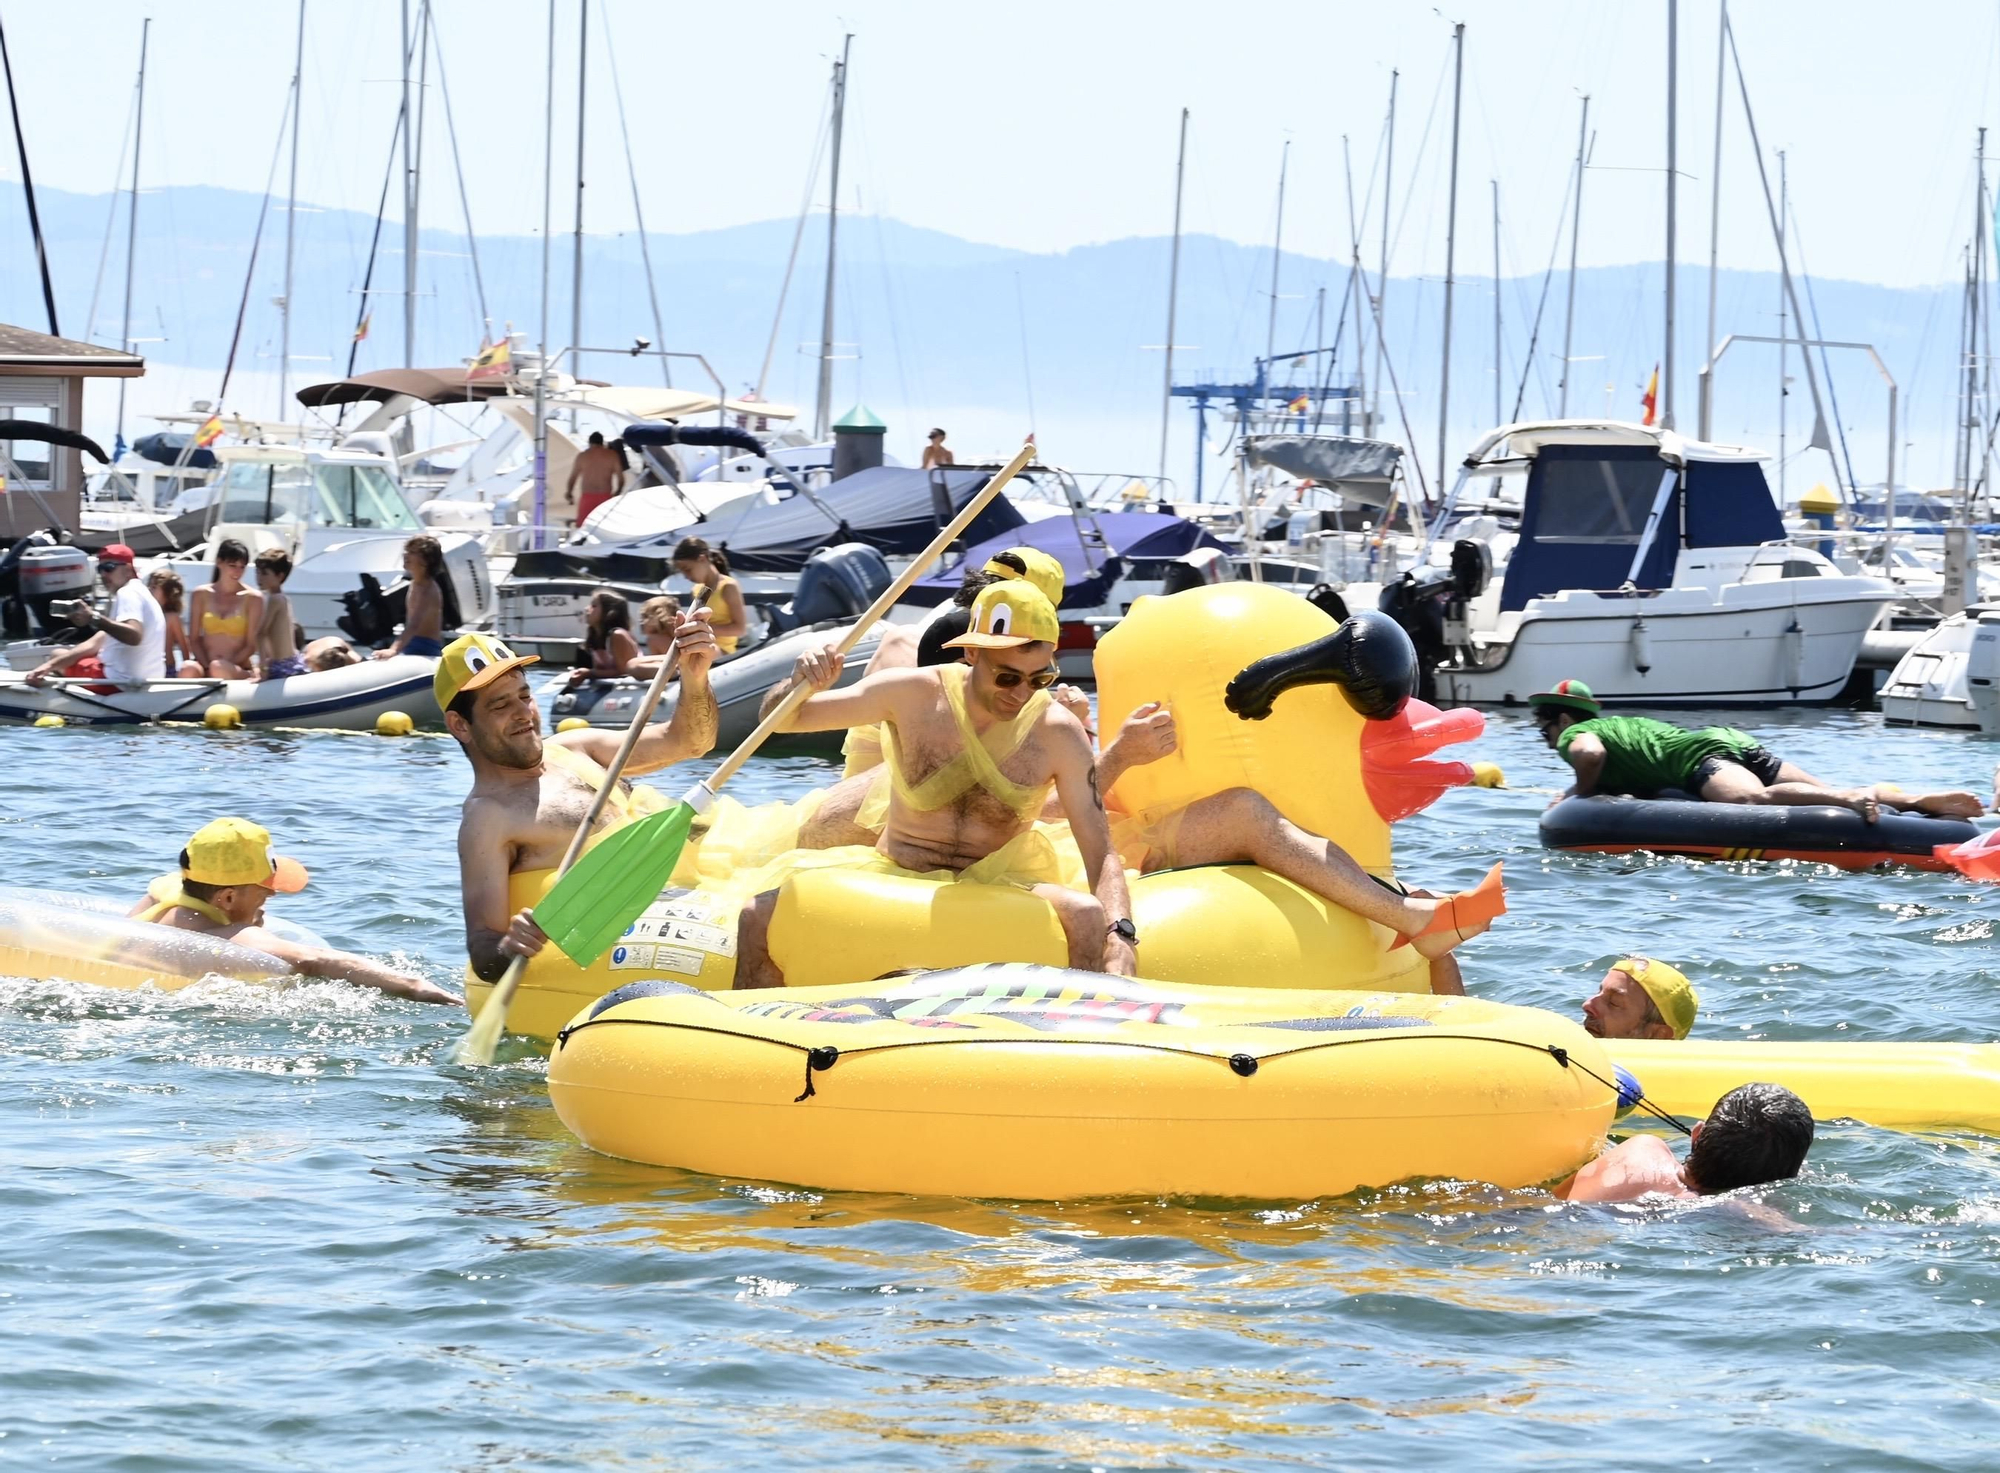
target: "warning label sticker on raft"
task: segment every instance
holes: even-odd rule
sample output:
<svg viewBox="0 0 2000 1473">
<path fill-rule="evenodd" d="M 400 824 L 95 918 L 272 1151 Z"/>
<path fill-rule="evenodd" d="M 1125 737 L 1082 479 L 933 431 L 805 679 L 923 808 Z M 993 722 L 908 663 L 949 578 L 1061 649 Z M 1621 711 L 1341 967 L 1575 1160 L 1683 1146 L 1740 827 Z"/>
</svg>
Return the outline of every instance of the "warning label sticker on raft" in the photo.
<svg viewBox="0 0 2000 1473">
<path fill-rule="evenodd" d="M 701 951 L 667 945 L 638 943 L 617 945 L 610 953 L 609 966 L 612 971 L 635 970 L 653 972 L 670 972 L 688 976 L 700 976 L 706 959 Z"/>
<path fill-rule="evenodd" d="M 722 956 L 735 956 L 736 938 L 730 930 L 696 920 L 648 917 L 643 917 L 629 928 L 626 934 L 633 942 L 656 941 L 679 945 Z"/>
</svg>

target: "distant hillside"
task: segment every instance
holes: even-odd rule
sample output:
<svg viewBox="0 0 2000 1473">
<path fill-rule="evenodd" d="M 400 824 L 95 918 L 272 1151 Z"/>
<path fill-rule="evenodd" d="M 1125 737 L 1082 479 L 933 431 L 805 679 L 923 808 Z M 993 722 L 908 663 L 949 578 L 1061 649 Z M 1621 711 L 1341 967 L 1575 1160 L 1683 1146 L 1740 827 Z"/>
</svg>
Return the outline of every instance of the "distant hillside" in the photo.
<svg viewBox="0 0 2000 1473">
<path fill-rule="evenodd" d="M 1157 454 L 1168 240 L 1131 238 L 1045 256 L 984 245 L 879 217 L 841 220 L 836 408 L 863 399 L 892 424 L 891 450 L 912 454 L 930 420 L 947 421 L 958 444 L 991 448 L 1037 424 L 1044 444 L 1071 462 L 1150 469 Z M 134 294 L 134 335 L 159 370 L 133 391 L 135 407 L 176 408 L 193 387 L 212 395 L 236 316 L 261 201 L 235 191 L 176 187 L 142 194 Z M 667 344 L 704 355 L 735 392 L 758 380 L 796 221 L 770 221 L 715 231 L 649 237 Z M 1812 283 L 1826 337 L 1873 342 L 1903 385 L 1905 457 L 1924 481 L 1950 474 L 1958 289 L 1903 290 L 1846 282 Z M 1637 417 L 1641 387 L 1658 356 L 1662 271 L 1656 263 L 1585 270 L 1578 275 L 1571 413 Z M 1243 378 L 1265 346 L 1270 253 L 1198 235 L 1183 242 L 1177 369 Z M 301 210 L 296 221 L 294 383 L 344 371 L 374 220 L 348 210 Z M 83 336 L 96 295 L 94 339 L 113 342 L 123 286 L 123 213 L 105 251 L 112 198 L 43 190 L 39 196 L 65 334 Z M 470 251 L 442 191 L 420 239 L 418 362 L 455 362 L 476 351 L 482 331 Z M 1436 280 L 1392 279 L 1384 308 L 1394 372 L 1427 475 L 1434 476 L 1442 288 Z M 586 236 L 584 345 L 616 348 L 656 333 L 635 234 Z M 1465 274 L 1457 280 L 1450 454 L 1495 422 L 1491 278 Z M 823 282 L 825 220 L 808 222 L 771 360 L 766 395 L 810 407 Z M 286 219 L 280 202 L 266 215 L 231 407 L 272 413 Z M 1774 349 L 1737 347 L 1718 376 L 1716 434 L 1776 448 L 1777 367 Z M 1344 264 L 1288 251 L 1281 263 L 1278 350 L 1312 346 L 1324 287 L 1325 339 L 1332 342 L 1348 294 Z M 494 322 L 539 332 L 541 248 L 534 237 L 481 238 L 478 269 Z M 1871 366 L 1852 353 L 1834 355 L 1834 386 L 1858 477 L 1881 477 L 1885 394 Z M 0 191 L 0 319 L 41 327 L 45 317 L 20 195 Z M 401 227 L 385 224 L 361 369 L 402 362 Z M 1779 294 L 1775 273 L 1723 272 L 1718 330 L 1775 334 Z M 1681 271 L 1679 421 L 1692 433 L 1706 304 L 1706 270 Z M 1549 291 L 1522 413 L 1553 413 L 1562 346 L 1564 280 L 1558 272 Z M 1500 417 L 1510 417 L 1541 278 L 1503 279 L 1505 360 Z M 550 337 L 558 347 L 570 340 L 571 238 L 559 236 L 551 253 Z M 651 380 L 657 361 L 585 357 L 586 375 Z M 1794 354 L 1793 452 L 1810 429 L 1810 404 Z M 1191 415 L 1176 412 L 1172 473 L 1187 477 Z M 1824 479 L 1824 458 L 1807 456 L 1796 474 Z M 626 215 L 622 197 L 599 191 L 607 215 Z M 702 382 L 698 365 L 680 363 L 676 381 Z M 651 213 L 672 218 L 672 200 L 649 202 Z"/>
</svg>

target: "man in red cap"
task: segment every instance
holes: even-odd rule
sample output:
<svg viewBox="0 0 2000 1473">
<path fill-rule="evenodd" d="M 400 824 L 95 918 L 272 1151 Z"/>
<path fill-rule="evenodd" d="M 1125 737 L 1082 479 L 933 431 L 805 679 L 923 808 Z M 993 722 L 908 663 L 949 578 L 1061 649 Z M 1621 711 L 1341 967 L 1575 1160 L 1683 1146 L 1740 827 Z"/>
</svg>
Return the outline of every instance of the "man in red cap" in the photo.
<svg viewBox="0 0 2000 1473">
<path fill-rule="evenodd" d="M 165 619 L 158 603 L 137 578 L 132 548 L 121 543 L 108 546 L 98 554 L 97 573 L 112 597 L 109 612 L 99 613 L 84 599 L 68 605 L 67 616 L 74 625 L 94 629 L 92 636 L 51 656 L 27 675 L 28 683 L 39 684 L 52 675 L 63 674 L 87 657 L 101 661 L 102 678 L 115 686 L 133 686 L 165 676 Z"/>
</svg>

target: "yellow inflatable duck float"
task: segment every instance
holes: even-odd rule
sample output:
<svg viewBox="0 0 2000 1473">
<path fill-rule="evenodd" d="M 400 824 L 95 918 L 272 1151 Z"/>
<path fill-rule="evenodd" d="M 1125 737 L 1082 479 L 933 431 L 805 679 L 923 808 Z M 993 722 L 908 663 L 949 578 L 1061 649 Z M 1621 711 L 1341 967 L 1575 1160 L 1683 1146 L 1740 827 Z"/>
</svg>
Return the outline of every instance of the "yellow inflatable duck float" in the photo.
<svg viewBox="0 0 2000 1473">
<path fill-rule="evenodd" d="M 1120 776 L 1106 800 L 1127 822 L 1154 823 L 1205 797 L 1240 787 L 1260 793 L 1294 824 L 1334 841 L 1376 878 L 1393 882 L 1391 826 L 1473 777 L 1468 764 L 1425 760 L 1439 748 L 1479 736 L 1484 719 L 1470 710 L 1440 712 L 1414 699 L 1415 655 L 1406 635 L 1383 616 L 1365 613 L 1340 624 L 1302 598 L 1266 585 L 1236 582 L 1141 599 L 1096 648 L 1099 706 L 1107 726 L 1148 701 L 1164 704 L 1176 718 L 1177 751 Z M 1268 871 L 1248 865 L 1212 865 L 1145 874 L 1130 883 L 1144 976 L 1160 982 L 1412 993 L 1428 991 L 1428 963 L 1392 933 Z M 906 971 L 997 961 L 1061 966 L 1067 958 L 1063 932 L 1050 908 L 1025 890 L 837 870 L 801 871 L 785 884 L 770 929 L 770 952 L 792 987 L 848 985 Z M 653 978 L 726 991 L 734 981 L 736 912 L 742 902 L 697 854 L 626 937 L 586 970 L 549 948 L 530 964 L 509 1018 L 512 1030 L 548 1040 L 595 998 L 629 983 Z M 513 903 L 532 907 L 553 877 L 515 875 Z M 468 1004 L 476 1014 L 489 988 L 467 973 Z"/>
</svg>

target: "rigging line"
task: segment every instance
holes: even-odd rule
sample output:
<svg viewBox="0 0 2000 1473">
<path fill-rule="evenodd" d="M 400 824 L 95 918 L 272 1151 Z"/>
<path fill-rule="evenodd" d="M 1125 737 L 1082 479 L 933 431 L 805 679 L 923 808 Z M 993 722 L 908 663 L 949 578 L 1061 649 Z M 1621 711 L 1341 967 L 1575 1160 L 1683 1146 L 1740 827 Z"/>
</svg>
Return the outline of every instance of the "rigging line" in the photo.
<svg viewBox="0 0 2000 1473">
<path fill-rule="evenodd" d="M 810 215 L 820 167 L 823 161 L 831 125 L 833 82 L 829 80 L 819 133 L 816 139 L 801 207 L 782 280 L 771 331 L 757 381 L 755 394 L 763 399 L 776 343 L 782 328 L 784 310 L 806 223 Z"/>
<path fill-rule="evenodd" d="M 618 53 L 612 37 L 607 0 L 600 0 L 599 6 L 601 27 L 608 59 L 607 68 L 611 75 L 642 259 L 657 344 L 664 355 L 665 341 L 663 321 L 649 245 L 622 92 Z M 661 355 L 657 360 L 660 366 L 665 387 L 672 388 L 671 359 Z"/>
<path fill-rule="evenodd" d="M 1017 269 L 1014 273 L 1017 303 L 1017 320 L 1019 327 L 1030 430 L 1031 435 L 1035 434 L 1037 429 L 1030 360 L 1026 327 L 1024 300 L 1020 273 Z"/>
<path fill-rule="evenodd" d="M 278 132 L 255 230 L 230 346 L 216 400 L 216 413 L 222 414 L 241 339 L 242 332 L 253 285 L 258 256 L 279 160 L 283 152 L 285 125 L 295 117 L 296 96 L 288 91 L 285 119 Z"/>
<path fill-rule="evenodd" d="M 118 208 L 122 193 L 118 183 L 123 179 L 127 148 L 130 144 L 132 111 L 136 106 L 136 89 L 133 100 L 129 107 L 124 133 L 121 137 L 121 149 L 110 194 L 110 203 L 107 213 L 107 223 L 93 286 L 93 291 L 83 341 L 90 342 L 94 336 L 96 314 L 99 305 L 104 274 L 107 266 L 109 246 L 118 215 Z"/>
<path fill-rule="evenodd" d="M 439 69 L 441 95 L 466 233 L 471 268 L 484 332 L 491 333 L 492 320 L 488 307 L 479 260 L 476 233 L 474 229 L 446 73 L 439 28 L 433 23 L 427 27 L 429 44 Z"/>
<path fill-rule="evenodd" d="M 882 227 L 884 209 L 879 202 L 869 214 L 877 240 L 877 258 L 883 281 L 883 304 L 888 322 L 903 412 L 906 420 L 914 420 L 908 385 L 893 279 L 888 267 L 886 242 Z M 859 175 L 872 191 L 873 175 L 870 137 L 866 124 L 866 108 L 856 108 L 855 126 L 859 155 Z"/>
<path fill-rule="evenodd" d="M 51 336 L 60 336 L 45 239 L 40 220 L 26 145 L 21 123 L 10 58 L 4 34 L 4 26 L 0 26 L 0 67 L 4 70 L 28 216 L 36 252 Z"/>
<path fill-rule="evenodd" d="M 1524 400 L 1529 373 L 1537 365 L 1536 350 L 1539 339 L 1539 333 L 1568 216 L 1571 193 L 1576 181 L 1576 169 L 1569 170 L 1569 180 L 1556 216 L 1557 224 L 1524 359 L 1511 419 L 1518 422 Z"/>
<path fill-rule="evenodd" d="M 344 377 L 353 377 L 359 347 L 369 323 L 372 297 L 372 282 L 378 257 L 390 185 L 396 171 L 398 148 L 407 110 L 399 105 L 389 144 L 381 192 L 357 309 L 355 324 L 350 340 Z M 337 412 L 335 423 L 338 427 L 343 423 L 347 407 L 344 403 Z"/>
<path fill-rule="evenodd" d="M 1411 161 L 1409 178 L 1412 187 L 1405 192 L 1402 209 L 1391 237 L 1390 256 L 1398 245 L 1406 225 L 1409 212 L 1420 192 L 1414 187 L 1427 151 L 1427 144 L 1435 123 L 1442 95 L 1443 84 L 1451 69 L 1451 55 L 1448 49 L 1440 70 L 1424 129 Z M 1427 209 L 1432 202 L 1426 199 Z"/>
<path fill-rule="evenodd" d="M 1858 486 L 1855 475 L 1845 429 L 1839 410 L 1837 395 L 1827 350 L 1823 345 L 1819 350 L 1822 368 L 1827 380 L 1829 402 L 1847 471 L 1849 488 Z M 1800 275 L 1806 288 L 1807 303 L 1813 318 L 1813 337 L 1824 339 L 1814 295 L 1811 275 L 1805 258 L 1796 210 L 1792 210 L 1787 235 L 1787 246 L 1797 243 L 1800 260 Z"/>
</svg>

